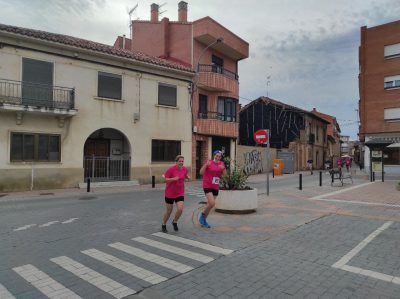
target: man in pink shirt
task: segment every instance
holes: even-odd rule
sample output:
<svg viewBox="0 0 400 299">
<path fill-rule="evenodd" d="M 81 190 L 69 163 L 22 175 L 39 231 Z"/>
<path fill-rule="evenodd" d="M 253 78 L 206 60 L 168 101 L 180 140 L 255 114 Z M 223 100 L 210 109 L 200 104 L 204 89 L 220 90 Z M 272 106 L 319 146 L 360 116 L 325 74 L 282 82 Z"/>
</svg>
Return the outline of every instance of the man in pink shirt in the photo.
<svg viewBox="0 0 400 299">
<path fill-rule="evenodd" d="M 200 215 L 199 222 L 202 227 L 210 228 L 210 226 L 206 220 L 211 210 L 215 205 L 215 201 L 218 195 L 219 189 L 219 184 L 221 176 L 226 176 L 226 169 L 224 163 L 221 161 L 222 153 L 221 151 L 214 151 L 214 159 L 208 161 L 202 166 L 200 170 L 200 174 L 203 175 L 203 187 L 207 200 L 207 204 L 204 210 Z"/>
<path fill-rule="evenodd" d="M 162 232 L 168 233 L 167 232 L 166 224 L 169 219 L 173 209 L 174 201 L 176 204 L 176 211 L 174 219 L 172 223 L 174 230 L 178 232 L 178 227 L 177 222 L 182 214 L 184 205 L 184 183 L 185 179 L 189 179 L 187 168 L 183 166 L 184 162 L 184 156 L 178 155 L 175 159 L 176 165 L 169 167 L 163 176 L 165 179 L 166 184 L 165 191 L 165 211 L 163 217 L 162 228 Z"/>
</svg>

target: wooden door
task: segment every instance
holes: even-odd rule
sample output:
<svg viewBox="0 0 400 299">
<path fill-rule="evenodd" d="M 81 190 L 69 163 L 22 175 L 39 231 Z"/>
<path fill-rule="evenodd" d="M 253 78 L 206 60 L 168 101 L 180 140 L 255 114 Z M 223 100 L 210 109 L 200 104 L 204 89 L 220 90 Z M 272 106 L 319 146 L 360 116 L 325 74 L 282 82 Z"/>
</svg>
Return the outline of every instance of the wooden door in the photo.
<svg viewBox="0 0 400 299">
<path fill-rule="evenodd" d="M 86 161 L 85 166 L 85 177 L 100 178 L 107 178 L 108 170 L 108 163 L 107 159 L 109 159 L 110 151 L 110 147 L 109 140 L 105 139 L 88 139 L 85 144 L 84 151 L 84 156 Z M 92 164 L 94 160 L 94 165 Z"/>
</svg>

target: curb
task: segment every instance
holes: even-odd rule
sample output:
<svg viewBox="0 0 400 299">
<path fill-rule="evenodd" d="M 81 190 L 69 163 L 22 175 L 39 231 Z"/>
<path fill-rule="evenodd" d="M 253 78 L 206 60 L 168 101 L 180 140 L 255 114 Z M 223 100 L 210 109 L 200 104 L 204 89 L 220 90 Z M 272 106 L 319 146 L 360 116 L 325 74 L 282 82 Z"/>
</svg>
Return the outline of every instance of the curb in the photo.
<svg viewBox="0 0 400 299">
<path fill-rule="evenodd" d="M 146 299 L 173 299 L 155 290 L 148 288 L 147 288 L 135 294 L 129 295 L 122 298 L 123 299 L 137 299 L 141 298 Z"/>
</svg>

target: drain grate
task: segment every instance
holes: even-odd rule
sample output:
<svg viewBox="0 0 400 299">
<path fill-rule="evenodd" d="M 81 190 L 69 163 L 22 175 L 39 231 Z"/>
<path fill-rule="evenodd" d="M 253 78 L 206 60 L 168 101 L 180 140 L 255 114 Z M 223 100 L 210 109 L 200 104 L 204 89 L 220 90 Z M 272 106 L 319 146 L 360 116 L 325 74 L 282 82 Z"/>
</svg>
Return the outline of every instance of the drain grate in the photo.
<svg viewBox="0 0 400 299">
<path fill-rule="evenodd" d="M 43 193 L 38 194 L 40 195 L 54 195 L 54 193 L 50 192 L 45 193 L 47 192 Z"/>
</svg>

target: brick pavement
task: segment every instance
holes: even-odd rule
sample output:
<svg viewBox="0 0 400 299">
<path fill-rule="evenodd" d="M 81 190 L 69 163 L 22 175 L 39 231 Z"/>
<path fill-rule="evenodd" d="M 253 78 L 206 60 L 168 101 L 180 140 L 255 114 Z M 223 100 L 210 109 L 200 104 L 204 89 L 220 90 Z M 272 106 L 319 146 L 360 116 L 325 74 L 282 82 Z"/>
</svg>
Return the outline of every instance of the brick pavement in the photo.
<svg viewBox="0 0 400 299">
<path fill-rule="evenodd" d="M 346 192 L 334 195 L 327 196 L 323 198 L 346 200 L 350 201 L 371 202 L 387 204 L 400 204 L 400 191 L 396 190 L 396 186 L 400 180 L 398 181 L 386 181 L 384 182 L 376 181 L 371 184 L 366 185 L 360 188 Z"/>
</svg>

